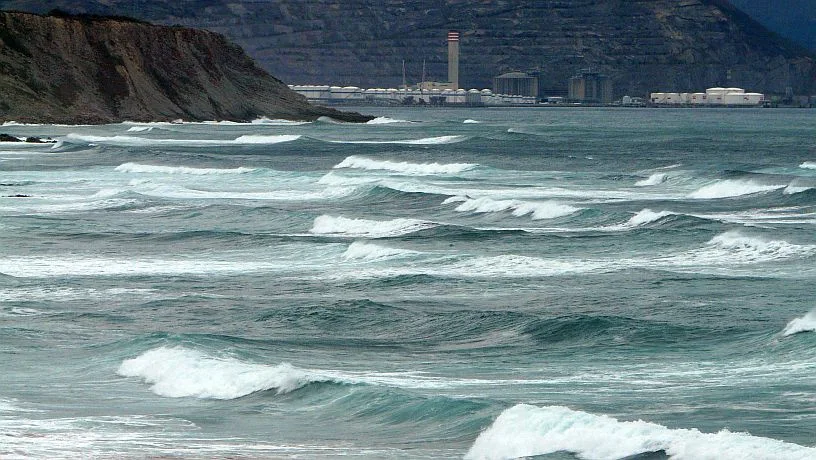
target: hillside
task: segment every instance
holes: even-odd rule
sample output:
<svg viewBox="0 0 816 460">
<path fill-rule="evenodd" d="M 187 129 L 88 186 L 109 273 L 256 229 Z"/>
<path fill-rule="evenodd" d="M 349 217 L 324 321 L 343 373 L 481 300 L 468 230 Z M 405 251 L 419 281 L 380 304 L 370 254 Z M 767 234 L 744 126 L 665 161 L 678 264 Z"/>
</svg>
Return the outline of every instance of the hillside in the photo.
<svg viewBox="0 0 816 460">
<path fill-rule="evenodd" d="M 791 39 L 815 52 L 816 52 L 816 0 L 786 0 L 782 3 L 765 0 L 730 0 L 733 4 L 767 27 L 783 36 Z"/>
<path fill-rule="evenodd" d="M 282 83 L 257 66 L 241 49 L 216 33 L 177 27 L 156 26 L 123 18 L 47 16 L 2 12 L 0 20 L 0 121 L 55 123 L 102 123 L 128 120 L 141 121 L 170 120 L 250 120 L 262 117 L 312 120 L 324 115 L 351 121 L 361 121 L 369 118 L 312 106 Z"/>
<path fill-rule="evenodd" d="M 204 0 L 187 2 L 110 0 L 56 0 L 51 5 L 82 11 L 133 15 L 165 23 L 201 27 L 228 35 L 264 67 L 289 84 L 325 83 L 369 87 L 398 85 L 402 79 L 402 60 L 406 62 L 409 82 L 420 80 L 423 59 L 427 62 L 427 76 L 446 79 L 446 32 L 451 29 L 462 31 L 460 80 L 464 87 L 491 87 L 492 77 L 506 71 L 539 69 L 546 88 L 565 92 L 568 78 L 579 69 L 591 67 L 611 75 L 617 95 L 643 95 L 651 91 L 695 91 L 711 86 L 739 86 L 768 93 L 784 93 L 789 86 L 796 94 L 816 94 L 816 67 L 811 53 L 772 33 L 724 0 L 556 0 L 447 0 L 442 2 L 430 0 L 272 0 L 261 2 L 250 0 Z M 32 0 L 0 1 L 7 7 L 38 8 Z"/>
</svg>

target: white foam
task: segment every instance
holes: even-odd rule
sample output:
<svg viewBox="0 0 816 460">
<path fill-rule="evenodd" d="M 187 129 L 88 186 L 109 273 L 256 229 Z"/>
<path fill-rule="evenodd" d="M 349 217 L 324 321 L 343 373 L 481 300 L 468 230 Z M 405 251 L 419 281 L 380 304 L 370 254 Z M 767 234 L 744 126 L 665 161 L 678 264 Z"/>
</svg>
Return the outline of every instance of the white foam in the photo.
<svg viewBox="0 0 816 460">
<path fill-rule="evenodd" d="M 799 258 L 806 258 L 816 254 L 816 245 L 800 245 L 781 240 L 772 240 L 757 236 L 746 235 L 738 231 L 728 231 L 711 239 L 704 247 L 663 258 L 659 258 L 655 261 L 658 266 L 666 264 L 670 266 L 681 267 L 710 266 L 732 266 L 740 264 L 752 264 Z"/>
<path fill-rule="evenodd" d="M 816 169 L 816 162 L 812 161 L 806 161 L 799 165 L 799 168 L 806 169 Z"/>
<path fill-rule="evenodd" d="M 349 156 L 340 163 L 334 166 L 334 169 L 344 168 L 370 170 L 381 170 L 397 172 L 402 174 L 421 175 L 456 174 L 472 169 L 478 166 L 477 164 L 467 163 L 452 163 L 448 164 L 432 163 L 412 163 L 404 161 L 400 162 L 373 159 L 357 156 Z"/>
<path fill-rule="evenodd" d="M 383 124 L 406 123 L 411 123 L 410 121 L 398 119 L 394 119 L 384 116 L 380 116 L 366 122 L 366 124 L 375 125 Z"/>
<path fill-rule="evenodd" d="M 418 254 L 418 252 L 404 249 L 391 248 L 367 242 L 357 241 L 349 245 L 349 246 L 342 256 L 344 260 L 353 261 L 364 261 L 366 262 L 390 259 Z"/>
<path fill-rule="evenodd" d="M 657 221 L 674 213 L 667 211 L 656 212 L 649 209 L 643 209 L 630 218 L 631 219 L 623 225 L 629 227 L 636 227 L 648 224 Z"/>
<path fill-rule="evenodd" d="M 132 136 L 98 136 L 69 133 L 64 139 L 73 142 L 79 142 L 97 144 L 134 147 L 157 145 L 167 145 L 176 146 L 195 147 L 199 146 L 206 147 L 218 145 L 240 145 L 273 144 L 295 141 L 301 137 L 300 135 L 244 135 L 232 140 L 228 139 L 221 140 L 215 139 L 173 139 L 147 138 Z"/>
<path fill-rule="evenodd" d="M 255 169 L 243 167 L 227 169 L 207 168 L 196 168 L 180 166 L 169 166 L 147 165 L 129 162 L 120 165 L 115 168 L 115 171 L 130 173 L 148 173 L 171 174 L 209 175 L 218 174 L 241 174 L 255 171 Z"/>
<path fill-rule="evenodd" d="M 759 437 L 744 433 L 733 433 L 725 429 L 716 433 L 703 433 L 696 429 L 671 429 L 658 424 L 642 421 L 620 421 L 609 416 L 592 414 L 559 406 L 538 407 L 520 404 L 503 411 L 490 427 L 479 435 L 465 457 L 472 460 L 483 459 L 509 459 L 548 454 L 563 451 L 571 452 L 584 459 L 614 459 L 663 450 L 674 460 L 717 460 L 727 458 L 734 458 L 762 460 L 802 460 L 816 458 L 816 449 L 769 438 Z"/>
<path fill-rule="evenodd" d="M 530 214 L 533 220 L 549 219 L 566 216 L 575 213 L 581 209 L 575 207 L 550 201 L 544 202 L 531 202 L 515 200 L 496 200 L 485 197 L 472 199 L 467 198 L 459 205 L 454 210 L 461 212 L 486 213 L 512 211 L 513 216 L 521 217 Z M 454 199 L 448 198 L 442 203 L 449 203 L 459 199 Z"/>
<path fill-rule="evenodd" d="M 816 310 L 813 310 L 802 317 L 794 319 L 788 323 L 782 333 L 784 336 L 788 336 L 803 332 L 811 332 L 816 331 Z"/>
<path fill-rule="evenodd" d="M 288 393 L 320 379 L 308 371 L 296 368 L 287 363 L 272 366 L 242 362 L 233 358 L 219 358 L 206 355 L 197 351 L 183 348 L 160 347 L 146 352 L 135 358 L 123 361 L 117 372 L 120 376 L 137 377 L 152 385 L 151 390 L 160 396 L 173 397 L 191 397 L 228 400 L 237 398 L 261 391 L 275 390 L 279 394 Z"/>
<path fill-rule="evenodd" d="M 791 195 L 804 192 L 813 188 L 814 187 L 804 186 L 799 186 L 791 184 L 790 183 L 783 191 L 783 193 L 787 195 Z"/>
<path fill-rule="evenodd" d="M 761 184 L 748 180 L 722 180 L 705 186 L 690 194 L 688 198 L 699 199 L 708 199 L 727 198 L 772 191 L 786 187 L 786 185 L 766 184 Z"/>
<path fill-rule="evenodd" d="M 126 131 L 129 132 L 148 132 L 153 130 L 155 128 L 152 126 L 132 126 Z"/>
<path fill-rule="evenodd" d="M 668 177 L 666 173 L 654 173 L 647 178 L 636 182 L 635 185 L 641 187 L 658 185 L 666 181 Z"/>
<path fill-rule="evenodd" d="M 354 144 L 393 144 L 416 145 L 438 145 L 462 142 L 467 139 L 465 136 L 457 135 L 448 135 L 446 136 L 440 136 L 425 138 L 406 140 L 353 140 L 345 141 L 338 140 L 328 141 L 333 143 Z"/>
<path fill-rule="evenodd" d="M 465 124 L 479 124 L 482 122 L 475 120 L 471 119 L 467 119 L 462 122 Z"/>
<path fill-rule="evenodd" d="M 378 238 L 392 237 L 411 233 L 436 226 L 434 223 L 412 219 L 399 218 L 387 221 L 378 221 L 362 219 L 354 219 L 337 216 L 321 215 L 316 218 L 309 232 L 313 234 L 332 236 Z"/>
</svg>

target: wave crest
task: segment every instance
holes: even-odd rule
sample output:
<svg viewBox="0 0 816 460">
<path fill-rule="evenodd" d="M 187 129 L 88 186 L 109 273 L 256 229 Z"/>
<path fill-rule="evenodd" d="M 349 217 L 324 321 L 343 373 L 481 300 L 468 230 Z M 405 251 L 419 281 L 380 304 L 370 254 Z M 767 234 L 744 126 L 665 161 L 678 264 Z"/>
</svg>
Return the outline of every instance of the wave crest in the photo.
<svg viewBox="0 0 816 460">
<path fill-rule="evenodd" d="M 174 174 L 206 175 L 227 174 L 241 174 L 255 171 L 255 169 L 243 167 L 228 169 L 206 168 L 196 168 L 180 166 L 169 166 L 147 165 L 129 162 L 120 165 L 115 168 L 115 171 L 130 173 L 151 173 Z"/>
<path fill-rule="evenodd" d="M 772 184 L 761 184 L 748 180 L 733 180 L 729 179 L 720 181 L 707 185 L 688 195 L 691 199 L 708 199 L 727 198 L 766 192 L 772 191 L 786 187 L 786 185 Z"/>
<path fill-rule="evenodd" d="M 321 235 L 333 235 L 345 237 L 385 238 L 403 235 L 434 227 L 436 224 L 420 220 L 400 218 L 387 221 L 378 221 L 363 219 L 355 219 L 338 216 L 321 215 L 316 218 L 309 233 Z"/>
<path fill-rule="evenodd" d="M 137 377 L 152 385 L 151 390 L 158 395 L 168 397 L 191 397 L 228 400 L 242 397 L 255 392 L 273 390 L 280 394 L 291 392 L 311 383 L 328 380 L 286 363 L 273 366 L 245 363 L 232 358 L 216 358 L 190 349 L 161 347 L 146 352 L 135 358 L 123 361 L 117 372 L 120 376 Z"/>
<path fill-rule="evenodd" d="M 816 162 L 812 161 L 806 161 L 799 165 L 799 168 L 806 169 L 816 169 Z"/>
<path fill-rule="evenodd" d="M 356 156 L 349 156 L 332 168 L 336 169 L 347 168 L 352 169 L 375 170 L 383 170 L 412 175 L 423 175 L 454 174 L 463 172 L 474 168 L 478 166 L 477 164 L 467 163 L 453 163 L 449 164 L 431 163 L 423 163 L 397 162 L 385 160 L 379 160 Z"/>
<path fill-rule="evenodd" d="M 465 136 L 457 135 L 447 135 L 445 136 L 440 136 L 425 138 L 405 140 L 334 140 L 329 142 L 333 143 L 350 144 L 393 144 L 416 145 L 438 145 L 462 142 L 467 139 Z"/>
<path fill-rule="evenodd" d="M 244 135 L 234 139 L 183 139 L 149 138 L 123 135 L 111 136 L 99 136 L 70 133 L 65 136 L 66 141 L 129 147 L 138 147 L 154 145 L 162 145 L 192 147 L 203 147 L 216 146 L 270 144 L 274 144 L 294 141 L 302 137 L 298 135 Z"/>
<path fill-rule="evenodd" d="M 788 323 L 782 333 L 784 336 L 788 336 L 803 332 L 809 332 L 816 331 L 816 310 L 813 310 L 804 316 L 793 320 Z"/>
<path fill-rule="evenodd" d="M 655 173 L 647 178 L 636 182 L 635 186 L 641 187 L 658 185 L 666 181 L 668 177 L 666 173 Z"/>
<path fill-rule="evenodd" d="M 503 411 L 490 427 L 480 434 L 466 455 L 466 459 L 503 459 L 527 457 L 565 451 L 586 459 L 614 459 L 661 451 L 675 459 L 751 458 L 755 459 L 800 460 L 816 457 L 816 449 L 769 438 L 758 437 L 745 433 L 733 433 L 725 429 L 716 433 L 703 433 L 696 429 L 673 429 L 654 423 L 642 421 L 620 421 L 612 417 L 573 410 L 563 406 L 551 406 L 539 407 L 524 404 L 520 404 Z"/>
<path fill-rule="evenodd" d="M 380 116 L 366 122 L 366 124 L 375 125 L 385 124 L 404 123 L 412 123 L 408 120 L 394 119 L 384 116 Z"/>
<path fill-rule="evenodd" d="M 551 201 L 543 202 L 530 202 L 515 200 L 496 200 L 485 197 L 475 199 L 464 197 L 451 197 L 442 203 L 447 204 L 455 202 L 462 202 L 454 210 L 461 212 L 488 213 L 512 211 L 512 215 L 519 217 L 524 216 L 529 214 L 533 220 L 551 219 L 566 216 L 575 213 L 581 209 L 579 208 Z"/>
<path fill-rule="evenodd" d="M 403 249 L 391 248 L 367 242 L 356 241 L 349 245 L 342 257 L 346 260 L 355 261 L 375 261 L 410 255 L 419 254 L 415 251 Z"/>
</svg>

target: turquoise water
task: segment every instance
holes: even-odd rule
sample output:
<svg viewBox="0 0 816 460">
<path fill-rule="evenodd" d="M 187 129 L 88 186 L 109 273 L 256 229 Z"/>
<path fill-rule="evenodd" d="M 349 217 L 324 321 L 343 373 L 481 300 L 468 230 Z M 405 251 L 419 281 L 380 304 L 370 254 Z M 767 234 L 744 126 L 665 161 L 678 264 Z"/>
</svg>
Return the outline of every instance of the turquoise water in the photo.
<svg viewBox="0 0 816 460">
<path fill-rule="evenodd" d="M 613 459 L 645 454 L 652 458 L 816 458 L 816 290 L 816 148 L 812 110 L 445 109 L 363 109 L 381 116 L 375 124 L 261 122 L 252 124 L 122 124 L 102 126 L 6 125 L 2 131 L 21 136 L 52 136 L 56 146 L 3 143 L 0 149 L 0 453 L 3 458 L 222 457 L 257 458 L 512 458 L 517 457 Z"/>
</svg>

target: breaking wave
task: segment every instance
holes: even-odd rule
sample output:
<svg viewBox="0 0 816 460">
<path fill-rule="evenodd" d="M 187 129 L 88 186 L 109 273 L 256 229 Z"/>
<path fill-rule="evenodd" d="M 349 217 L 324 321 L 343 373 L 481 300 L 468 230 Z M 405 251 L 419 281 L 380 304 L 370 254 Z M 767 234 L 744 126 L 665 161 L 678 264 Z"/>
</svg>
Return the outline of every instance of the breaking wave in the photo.
<svg viewBox="0 0 816 460">
<path fill-rule="evenodd" d="M 761 184 L 747 180 L 723 180 L 705 186 L 688 195 L 691 199 L 708 199 L 727 198 L 772 191 L 786 187 L 786 185 L 772 184 L 773 185 Z"/>
<path fill-rule="evenodd" d="M 475 120 L 471 119 L 467 119 L 462 122 L 465 124 L 479 124 L 482 122 Z"/>
<path fill-rule="evenodd" d="M 334 166 L 334 169 L 348 168 L 352 169 L 375 170 L 383 170 L 412 175 L 424 175 L 453 174 L 460 173 L 475 168 L 479 164 L 467 163 L 452 163 L 448 164 L 432 163 L 412 163 L 403 161 L 399 162 L 384 160 L 379 160 L 356 156 L 349 156 L 340 163 Z"/>
<path fill-rule="evenodd" d="M 461 196 L 455 196 L 445 200 L 442 204 L 448 204 L 456 202 L 462 202 L 454 210 L 461 212 L 488 213 L 512 211 L 512 215 L 519 217 L 524 216 L 529 214 L 533 220 L 550 219 L 566 216 L 574 213 L 582 209 L 571 206 L 550 201 L 544 202 L 529 202 L 517 200 L 496 200 L 484 197 L 475 199 Z"/>
<path fill-rule="evenodd" d="M 329 380 L 306 370 L 300 369 L 286 363 L 275 366 L 245 363 L 232 358 L 217 358 L 190 349 L 161 347 L 146 352 L 135 358 L 123 361 L 117 372 L 122 377 L 137 377 L 152 385 L 151 390 L 158 395 L 168 397 L 191 397 L 228 400 L 237 398 L 261 391 L 275 390 L 279 394 L 291 392 L 311 383 Z"/>
<path fill-rule="evenodd" d="M 187 147 L 225 145 L 243 145 L 274 144 L 294 141 L 302 137 L 299 135 L 243 135 L 237 138 L 231 140 L 227 139 L 222 140 L 210 139 L 160 139 L 118 135 L 116 136 L 98 136 L 70 133 L 64 138 L 70 142 L 78 142 L 119 146 L 134 147 L 157 145 L 183 146 Z"/>
<path fill-rule="evenodd" d="M 816 162 L 812 161 L 806 161 L 799 165 L 799 168 L 806 169 L 816 169 Z"/>
<path fill-rule="evenodd" d="M 635 186 L 641 187 L 658 185 L 666 181 L 668 177 L 666 173 L 656 173 L 645 179 L 636 182 Z"/>
<path fill-rule="evenodd" d="M 173 174 L 207 175 L 226 174 L 241 174 L 255 171 L 255 169 L 243 167 L 228 169 L 206 168 L 196 168 L 180 166 L 173 167 L 169 166 L 147 165 L 135 163 L 125 163 L 116 167 L 114 171 L 130 173 L 150 173 Z"/>
<path fill-rule="evenodd" d="M 350 144 L 393 144 L 416 145 L 438 145 L 456 143 L 461 142 L 467 139 L 465 136 L 457 135 L 448 135 L 446 136 L 440 136 L 408 140 L 334 140 L 329 142 L 333 143 Z"/>
<path fill-rule="evenodd" d="M 788 323 L 782 333 L 784 336 L 788 336 L 799 333 L 816 331 L 816 310 L 813 310 L 802 317 L 794 319 Z"/>
<path fill-rule="evenodd" d="M 366 122 L 366 124 L 375 125 L 383 124 L 406 123 L 413 123 L 407 120 L 395 119 L 383 116 L 380 116 Z"/>
<path fill-rule="evenodd" d="M 391 248 L 367 242 L 358 241 L 351 243 L 342 256 L 344 260 L 357 261 L 376 261 L 411 255 L 418 254 L 418 252 L 404 249 Z"/>
<path fill-rule="evenodd" d="M 672 429 L 659 424 L 642 421 L 620 421 L 612 417 L 579 411 L 560 406 L 539 407 L 525 404 L 519 404 L 503 411 L 490 427 L 480 434 L 466 455 L 466 459 L 509 459 L 563 452 L 569 452 L 585 459 L 616 459 L 638 455 L 662 452 L 674 459 L 703 459 L 742 458 L 777 460 L 802 460 L 816 457 L 816 449 L 769 438 L 753 436 L 747 433 L 734 433 L 724 429 L 716 433 L 703 433 L 696 429 Z"/>
<path fill-rule="evenodd" d="M 310 232 L 311 234 L 349 237 L 384 238 L 398 236 L 413 233 L 420 230 L 431 228 L 437 225 L 433 223 L 419 220 L 400 218 L 387 221 L 378 221 L 362 219 L 354 219 L 336 216 L 322 215 L 316 218 Z"/>
<path fill-rule="evenodd" d="M 636 227 L 655 222 L 663 218 L 675 214 L 669 211 L 664 211 L 656 212 L 649 209 L 643 209 L 633 216 L 623 225 L 627 227 Z"/>
</svg>

